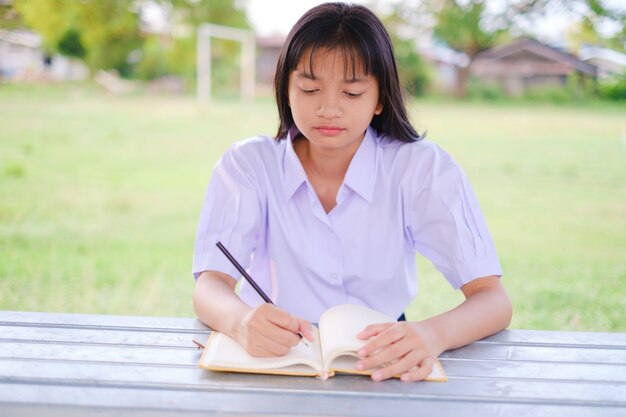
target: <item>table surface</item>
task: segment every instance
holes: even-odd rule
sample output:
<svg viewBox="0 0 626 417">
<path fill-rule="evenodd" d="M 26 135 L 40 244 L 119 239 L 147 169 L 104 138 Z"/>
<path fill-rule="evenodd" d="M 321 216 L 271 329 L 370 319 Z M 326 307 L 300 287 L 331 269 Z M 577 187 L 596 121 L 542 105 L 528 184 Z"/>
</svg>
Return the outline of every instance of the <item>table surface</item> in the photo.
<svg viewBox="0 0 626 417">
<path fill-rule="evenodd" d="M 228 415 L 408 416 L 430 415 L 447 416 L 472 415 L 507 416 L 626 416 L 626 334 L 507 330 L 462 348 L 446 352 L 439 358 L 450 380 L 445 383 L 428 382 L 408 383 L 395 380 L 375 383 L 367 377 L 340 375 L 325 381 L 306 377 L 252 375 L 204 371 L 196 367 L 201 353 L 192 342 L 192 338 L 204 343 L 211 331 L 195 319 L 158 317 L 137 317 L 0 311 L 0 415 L 5 416 L 133 416 Z"/>
</svg>

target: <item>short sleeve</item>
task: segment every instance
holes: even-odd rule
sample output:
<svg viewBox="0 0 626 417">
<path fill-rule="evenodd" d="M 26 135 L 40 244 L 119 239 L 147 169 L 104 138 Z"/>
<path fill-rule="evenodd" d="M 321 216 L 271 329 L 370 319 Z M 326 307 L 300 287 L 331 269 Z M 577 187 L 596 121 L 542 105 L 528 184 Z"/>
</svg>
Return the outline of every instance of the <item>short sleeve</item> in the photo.
<svg viewBox="0 0 626 417">
<path fill-rule="evenodd" d="M 204 270 L 216 270 L 227 274 L 238 280 L 242 276 L 215 245 L 219 241 L 226 247 L 244 268 L 248 268 L 262 225 L 261 221 L 263 217 L 254 168 L 251 158 L 235 145 L 228 150 L 219 160 L 212 174 L 203 203 L 195 239 L 192 271 L 196 279 Z"/>
<path fill-rule="evenodd" d="M 493 241 L 476 197 L 463 171 L 449 155 L 435 145 L 429 147 L 421 153 L 411 183 L 409 217 L 409 234 L 415 251 L 428 258 L 456 290 L 476 278 L 493 275 L 502 276 L 502 271 Z"/>
</svg>

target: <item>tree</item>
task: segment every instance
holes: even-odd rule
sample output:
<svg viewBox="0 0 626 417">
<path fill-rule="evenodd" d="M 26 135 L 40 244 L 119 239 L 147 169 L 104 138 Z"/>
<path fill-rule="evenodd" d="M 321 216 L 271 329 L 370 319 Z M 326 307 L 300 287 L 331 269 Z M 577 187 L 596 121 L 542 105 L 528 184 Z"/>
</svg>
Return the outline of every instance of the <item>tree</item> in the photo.
<svg viewBox="0 0 626 417">
<path fill-rule="evenodd" d="M 91 69 L 114 69 L 124 76 L 130 76 L 131 65 L 128 61 L 128 56 L 130 52 L 140 47 L 143 42 L 140 31 L 140 16 L 134 0 L 85 0 L 80 2 L 75 2 L 76 14 L 77 19 L 75 24 L 79 31 L 87 51 L 86 62 Z"/>
<path fill-rule="evenodd" d="M 382 20 L 389 33 L 394 48 L 394 52 L 397 63 L 399 75 L 402 83 L 408 94 L 415 96 L 419 96 L 424 94 L 429 80 L 426 67 L 416 49 L 415 40 L 408 36 L 401 36 L 402 32 L 406 32 L 405 19 L 402 17 L 403 11 L 400 5 L 396 5 L 392 7 L 392 12 L 386 15 Z"/>
<path fill-rule="evenodd" d="M 241 8 L 237 7 L 237 1 L 233 0 L 162 0 L 159 2 L 163 5 L 172 7 L 174 12 L 174 19 L 179 22 L 190 26 L 194 29 L 203 23 L 211 23 L 245 29 L 250 27 L 245 11 Z"/>
<path fill-rule="evenodd" d="M 75 17 L 75 9 L 71 0 L 15 0 L 13 6 L 13 10 L 20 15 L 20 22 L 28 28 L 32 29 L 42 37 L 43 48 L 46 53 L 52 54 L 57 52 L 57 46 L 60 39 L 70 28 Z"/>
<path fill-rule="evenodd" d="M 198 25 L 205 23 L 211 23 L 243 29 L 249 29 L 250 25 L 245 12 L 237 0 L 159 0 L 158 4 L 169 12 L 169 23 L 173 37 L 166 42 L 161 39 L 147 41 L 142 60 L 138 65 L 142 77 L 147 78 L 154 75 L 167 73 L 191 77 L 195 76 L 196 64 L 196 36 Z M 213 67 L 212 75 L 218 90 L 230 92 L 238 87 L 238 55 L 240 46 L 237 42 L 225 40 L 213 40 L 211 48 Z M 156 66 L 150 70 L 149 65 Z"/>
<path fill-rule="evenodd" d="M 60 53 L 66 56 L 82 59 L 85 57 L 86 53 L 85 47 L 83 45 L 80 34 L 75 28 L 71 28 L 62 36 L 58 43 L 58 49 Z"/>
<path fill-rule="evenodd" d="M 590 32 L 601 38 L 600 27 L 609 21 L 618 25 L 620 29 L 605 43 L 623 51 L 626 40 L 626 30 L 624 26 L 626 15 L 624 8 L 609 7 L 607 0 L 505 0 L 489 2 L 485 0 L 423 0 L 420 7 L 408 7 L 409 0 L 399 2 L 403 7 L 407 20 L 416 24 L 431 21 L 434 36 L 456 50 L 465 53 L 469 59 L 469 65 L 460 69 L 455 93 L 461 97 L 467 94 L 470 72 L 469 67 L 479 53 L 510 37 L 513 29 L 520 29 L 523 23 L 532 28 L 532 23 L 535 18 L 557 12 L 570 14 L 572 18 L 582 21 L 586 32 L 585 36 L 589 37 Z"/>
<path fill-rule="evenodd" d="M 568 39 L 575 49 L 579 49 L 582 44 L 590 44 L 602 46 L 624 52 L 626 51 L 626 5 L 619 8 L 616 6 L 611 7 L 607 5 L 599 0 L 585 0 L 583 2 L 585 7 L 571 10 L 572 13 L 577 13 L 579 20 L 573 25 L 568 34 Z M 612 34 L 607 35 L 603 34 L 603 27 L 613 26 L 614 30 Z"/>
<path fill-rule="evenodd" d="M 10 6 L 0 2 L 0 27 L 15 28 L 23 27 L 35 31 L 42 37 L 44 51 L 49 54 L 61 53 L 82 59 L 94 71 L 100 69 L 115 69 L 124 76 L 131 76 L 134 63 L 128 61 L 132 51 L 141 51 L 146 40 L 150 39 L 144 52 L 152 55 L 143 65 L 142 72 L 145 77 L 156 76 L 177 71 L 192 75 L 195 62 L 195 33 L 198 25 L 207 22 L 242 28 L 250 28 L 244 9 L 237 7 L 237 0 L 15 0 Z M 187 37 L 170 39 L 167 43 L 160 43 L 159 35 L 142 32 L 141 7 L 153 1 L 171 13 L 171 27 L 187 33 Z M 229 75 L 233 73 L 231 62 L 235 61 L 237 46 L 225 42 L 212 49 L 217 56 L 216 67 L 230 65 L 223 73 Z M 150 68 L 151 62 L 160 68 Z"/>
<path fill-rule="evenodd" d="M 434 18 L 434 35 L 455 50 L 465 53 L 469 60 L 468 65 L 459 68 L 457 83 L 455 90 L 456 95 L 463 97 L 467 95 L 469 83 L 471 64 L 479 53 L 494 46 L 501 38 L 507 34 L 510 27 L 512 18 L 510 12 L 511 8 L 515 8 L 521 12 L 528 2 L 520 2 L 516 5 L 511 5 L 501 12 L 493 12 L 487 9 L 486 1 L 480 0 L 460 1 L 456 0 L 431 0 L 424 3 Z"/>
<path fill-rule="evenodd" d="M 12 2 L 4 2 L 0 1 L 0 29 L 6 29 L 11 30 L 23 28 L 25 26 L 20 14 L 16 11 Z"/>
<path fill-rule="evenodd" d="M 140 45 L 139 16 L 133 0 L 85 0 L 81 1 L 69 0 L 14 0 L 14 8 L 20 15 L 25 25 L 42 36 L 44 50 L 50 54 L 68 52 L 76 57 L 82 57 L 92 70 L 103 69 L 115 69 L 124 74 L 128 73 L 127 54 Z M 73 43 L 71 53 L 67 48 Z"/>
</svg>

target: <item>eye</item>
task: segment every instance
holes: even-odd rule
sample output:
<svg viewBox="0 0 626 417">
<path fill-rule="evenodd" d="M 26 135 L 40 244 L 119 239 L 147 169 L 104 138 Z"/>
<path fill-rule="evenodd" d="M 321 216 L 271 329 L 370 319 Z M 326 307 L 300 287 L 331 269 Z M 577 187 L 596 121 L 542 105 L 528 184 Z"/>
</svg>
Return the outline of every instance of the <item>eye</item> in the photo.
<svg viewBox="0 0 626 417">
<path fill-rule="evenodd" d="M 312 94 L 320 90 L 316 89 L 310 89 L 300 88 L 301 92 L 308 95 Z"/>
<path fill-rule="evenodd" d="M 346 91 L 346 92 L 343 93 L 347 95 L 347 96 L 351 98 L 355 98 L 359 97 L 364 93 L 354 93 Z"/>
</svg>

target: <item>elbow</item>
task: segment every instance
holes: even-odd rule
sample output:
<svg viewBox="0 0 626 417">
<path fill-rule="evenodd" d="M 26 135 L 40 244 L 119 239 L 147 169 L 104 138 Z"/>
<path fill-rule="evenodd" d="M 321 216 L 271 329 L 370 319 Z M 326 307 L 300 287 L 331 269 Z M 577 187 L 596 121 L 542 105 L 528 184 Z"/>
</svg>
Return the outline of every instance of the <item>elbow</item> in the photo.
<svg viewBox="0 0 626 417">
<path fill-rule="evenodd" d="M 502 329 L 508 328 L 511 323 L 513 314 L 513 307 L 510 298 L 505 290 L 503 291 L 502 300 L 501 314 L 502 322 Z"/>
<path fill-rule="evenodd" d="M 192 303 L 194 312 L 197 318 L 205 324 L 202 318 L 201 297 L 198 284 L 196 281 L 196 285 L 194 287 L 192 297 Z"/>
</svg>

